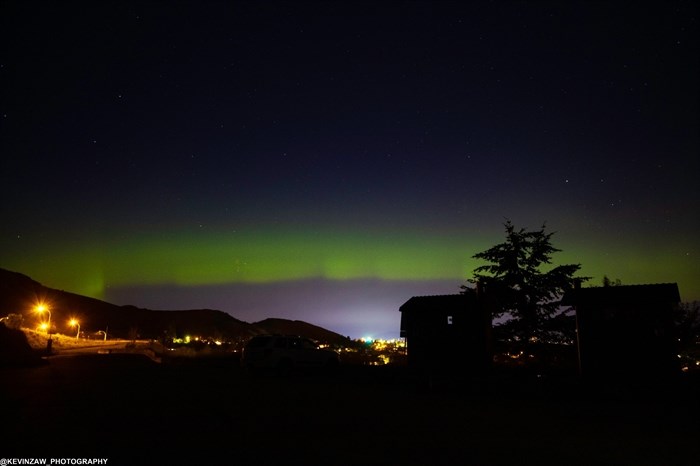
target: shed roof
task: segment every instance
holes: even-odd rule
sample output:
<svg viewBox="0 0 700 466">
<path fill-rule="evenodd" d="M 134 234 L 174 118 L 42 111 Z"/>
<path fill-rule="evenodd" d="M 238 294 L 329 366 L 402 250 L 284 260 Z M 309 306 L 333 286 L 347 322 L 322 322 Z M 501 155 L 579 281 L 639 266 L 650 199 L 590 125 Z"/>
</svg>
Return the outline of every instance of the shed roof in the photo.
<svg viewBox="0 0 700 466">
<path fill-rule="evenodd" d="M 562 305 L 584 305 L 605 303 L 610 304 L 651 303 L 680 303 L 680 294 L 676 283 L 664 283 L 662 284 L 624 285 L 616 286 L 581 288 L 568 291 L 564 296 L 562 300 Z"/>
<path fill-rule="evenodd" d="M 442 295 L 420 296 L 415 296 L 411 298 L 399 308 L 400 312 L 419 310 L 427 310 L 437 308 L 465 308 L 476 302 L 476 296 L 472 293 L 465 294 Z"/>
</svg>

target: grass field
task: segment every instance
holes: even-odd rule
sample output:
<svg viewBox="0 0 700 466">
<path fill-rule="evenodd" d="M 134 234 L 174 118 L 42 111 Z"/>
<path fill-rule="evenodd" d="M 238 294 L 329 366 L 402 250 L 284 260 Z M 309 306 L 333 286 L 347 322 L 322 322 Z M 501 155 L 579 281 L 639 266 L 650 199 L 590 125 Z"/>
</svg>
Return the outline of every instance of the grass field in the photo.
<svg viewBox="0 0 700 466">
<path fill-rule="evenodd" d="M 87 339 L 55 333 L 51 334 L 52 348 L 56 350 L 101 347 L 110 347 L 116 345 L 124 346 L 132 340 L 114 339 L 105 340 L 97 339 Z M 25 328 L 20 329 L 24 332 L 31 347 L 36 350 L 42 350 L 46 349 L 49 336 L 47 333 Z M 136 341 L 140 344 L 147 344 L 147 341 Z"/>
<path fill-rule="evenodd" d="M 617 387 L 586 386 L 573 379 L 530 379 L 502 376 L 454 381 L 441 380 L 430 386 L 401 368 L 345 366 L 334 378 L 315 374 L 251 378 L 232 359 L 157 364 L 140 355 L 115 354 L 50 357 L 48 364 L 33 368 L 2 370 L 3 423 L 6 433 L 0 446 L 0 457 L 110 457 L 110 464 L 212 464 L 261 465 L 292 464 L 325 465 L 385 464 L 408 465 L 464 464 L 641 465 L 695 465 L 700 454 L 697 383 L 682 379 L 668 385 Z"/>
</svg>

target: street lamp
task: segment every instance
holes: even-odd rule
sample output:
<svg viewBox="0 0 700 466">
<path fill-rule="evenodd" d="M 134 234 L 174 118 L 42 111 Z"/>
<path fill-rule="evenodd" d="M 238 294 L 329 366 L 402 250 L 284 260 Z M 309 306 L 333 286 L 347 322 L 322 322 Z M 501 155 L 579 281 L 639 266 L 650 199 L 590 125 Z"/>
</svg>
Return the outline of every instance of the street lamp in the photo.
<svg viewBox="0 0 700 466">
<path fill-rule="evenodd" d="M 44 312 L 48 312 L 47 328 L 50 335 L 51 323 L 51 314 L 50 310 L 48 306 L 42 303 L 40 303 L 35 307 L 35 311 L 39 314 L 43 314 Z"/>
<path fill-rule="evenodd" d="M 80 326 L 79 321 L 78 321 L 74 318 L 69 321 L 69 325 L 72 327 L 73 327 L 77 326 L 78 328 L 76 336 L 76 339 L 79 339 L 80 331 Z"/>
<path fill-rule="evenodd" d="M 104 341 L 106 341 L 107 335 L 108 334 L 104 331 L 101 330 L 97 331 L 98 334 L 101 333 L 104 335 Z"/>
<path fill-rule="evenodd" d="M 49 307 L 43 303 L 39 303 L 35 308 L 35 311 L 39 314 L 43 314 L 44 312 L 48 312 L 48 319 L 46 323 L 41 323 L 41 328 L 43 329 L 45 328 L 48 334 L 48 338 L 46 342 L 46 354 L 51 356 L 52 350 L 51 323 L 51 313 Z"/>
</svg>

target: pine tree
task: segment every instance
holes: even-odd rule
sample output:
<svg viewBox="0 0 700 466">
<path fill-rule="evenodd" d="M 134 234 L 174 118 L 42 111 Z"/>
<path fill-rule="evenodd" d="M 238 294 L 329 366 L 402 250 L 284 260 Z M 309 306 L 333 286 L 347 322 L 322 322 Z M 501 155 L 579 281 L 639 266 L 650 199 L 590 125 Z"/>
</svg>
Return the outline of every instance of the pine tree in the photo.
<svg viewBox="0 0 700 466">
<path fill-rule="evenodd" d="M 559 313 L 561 295 L 571 287 L 575 279 L 586 281 L 588 277 L 573 277 L 580 268 L 580 264 L 559 265 L 548 270 L 543 270 L 545 266 L 552 263 L 552 255 L 560 250 L 554 247 L 551 242 L 553 234 L 545 232 L 545 224 L 537 231 L 529 231 L 523 228 L 517 229 L 508 219 L 505 224 L 506 240 L 485 251 L 475 254 L 473 258 L 484 260 L 490 263 L 476 268 L 469 282 L 482 284 L 487 292 L 497 303 L 496 317 L 507 315 L 512 318 L 505 325 L 518 340 L 528 342 L 532 337 L 543 338 L 553 330 L 552 318 Z"/>
</svg>

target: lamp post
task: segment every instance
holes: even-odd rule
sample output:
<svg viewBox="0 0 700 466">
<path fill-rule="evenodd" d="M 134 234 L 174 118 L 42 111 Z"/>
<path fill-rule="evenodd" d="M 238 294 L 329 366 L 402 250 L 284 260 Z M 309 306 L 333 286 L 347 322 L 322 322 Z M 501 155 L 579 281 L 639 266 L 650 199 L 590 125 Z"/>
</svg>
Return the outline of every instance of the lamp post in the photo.
<svg viewBox="0 0 700 466">
<path fill-rule="evenodd" d="M 47 311 L 48 314 L 47 327 L 49 335 L 50 335 L 51 323 L 51 313 L 49 307 L 42 303 L 40 304 L 39 304 L 35 307 L 35 311 L 40 315 Z"/>
<path fill-rule="evenodd" d="M 51 356 L 52 349 L 51 326 L 51 313 L 49 307 L 43 303 L 39 303 L 36 307 L 35 310 L 37 313 L 42 314 L 47 311 L 48 315 L 48 319 L 46 325 L 45 323 L 48 336 L 46 348 L 46 354 Z M 42 324 L 43 329 L 44 324 Z"/>
<path fill-rule="evenodd" d="M 107 335 L 108 334 L 104 331 L 101 330 L 97 331 L 98 334 L 101 333 L 104 335 L 104 341 L 106 341 Z"/>
<path fill-rule="evenodd" d="M 79 321 L 76 320 L 76 319 L 72 319 L 69 321 L 69 325 L 72 327 L 73 327 L 77 326 L 78 328 L 76 336 L 76 339 L 79 339 L 80 331 L 80 326 Z"/>
</svg>

